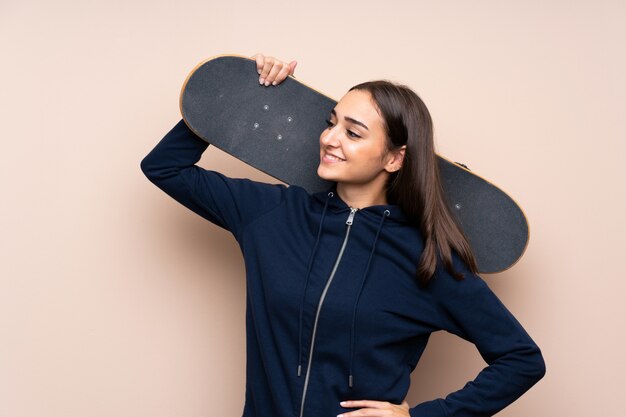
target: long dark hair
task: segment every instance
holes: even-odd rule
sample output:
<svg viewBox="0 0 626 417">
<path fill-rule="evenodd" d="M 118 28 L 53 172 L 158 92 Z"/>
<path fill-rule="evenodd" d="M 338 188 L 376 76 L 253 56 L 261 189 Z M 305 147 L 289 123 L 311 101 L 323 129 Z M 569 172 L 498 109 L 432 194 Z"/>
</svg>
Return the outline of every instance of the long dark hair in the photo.
<svg viewBox="0 0 626 417">
<path fill-rule="evenodd" d="M 387 80 L 375 80 L 354 85 L 350 90 L 363 90 L 369 92 L 383 121 L 386 134 L 386 152 L 393 152 L 406 145 L 404 158 L 401 168 L 397 171 L 390 173 L 386 187 L 386 196 L 389 203 L 399 205 L 412 223 L 420 229 L 424 238 L 424 247 L 416 273 L 417 280 L 422 286 L 426 285 L 435 273 L 438 258 L 442 259 L 446 269 L 458 280 L 464 279 L 464 274 L 453 270 L 451 250 L 455 251 L 473 273 L 477 273 L 477 264 L 467 238 L 456 219 L 447 206 L 442 185 L 434 148 L 433 127 L 431 116 L 426 106 L 419 96 L 408 86 Z"/>
</svg>

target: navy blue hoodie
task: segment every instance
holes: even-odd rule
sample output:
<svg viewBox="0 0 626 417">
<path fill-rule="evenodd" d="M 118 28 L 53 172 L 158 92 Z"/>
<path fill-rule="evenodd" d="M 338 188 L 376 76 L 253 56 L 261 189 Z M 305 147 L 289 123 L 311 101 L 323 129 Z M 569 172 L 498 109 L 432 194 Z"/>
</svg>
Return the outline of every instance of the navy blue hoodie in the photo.
<svg viewBox="0 0 626 417">
<path fill-rule="evenodd" d="M 436 274 L 425 289 L 418 285 L 414 274 L 424 245 L 419 229 L 412 227 L 398 205 L 375 205 L 358 209 L 349 207 L 336 193 L 336 183 L 326 191 L 310 194 L 303 187 L 263 183 L 244 178 L 233 178 L 195 165 L 209 145 L 197 136 L 180 120 L 141 162 L 141 169 L 150 181 L 180 203 L 214 224 L 231 232 L 241 248 L 246 268 L 246 381 L 244 417 L 330 417 L 359 408 L 342 408 L 339 401 L 365 399 L 402 403 L 409 389 L 411 373 L 416 366 L 432 332 L 444 330 L 473 343 L 488 366 L 462 388 L 446 396 L 417 404 L 409 409 L 412 417 L 450 417 L 491 416 L 517 399 L 545 375 L 545 364 L 539 348 L 520 324 L 479 276 L 471 273 L 457 255 L 453 254 L 454 267 L 467 275 L 459 282 L 439 264 Z"/>
</svg>

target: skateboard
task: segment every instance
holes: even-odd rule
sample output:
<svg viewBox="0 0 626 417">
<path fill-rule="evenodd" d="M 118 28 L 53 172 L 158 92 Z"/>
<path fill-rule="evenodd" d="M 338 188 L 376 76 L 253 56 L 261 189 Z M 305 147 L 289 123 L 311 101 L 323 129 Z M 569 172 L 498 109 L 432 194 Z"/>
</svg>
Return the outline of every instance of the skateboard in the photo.
<svg viewBox="0 0 626 417">
<path fill-rule="evenodd" d="M 187 76 L 181 90 L 179 104 L 184 122 L 197 136 L 242 161 L 287 184 L 301 186 L 310 193 L 327 190 L 333 183 L 318 177 L 317 172 L 319 161 L 319 136 L 326 127 L 326 120 L 337 101 L 290 75 L 277 85 L 265 87 L 259 84 L 255 59 L 241 55 L 225 54 L 212 57 L 197 64 Z M 466 235 L 474 252 L 480 273 L 495 273 L 508 269 L 520 259 L 528 245 L 529 227 L 523 211 L 513 199 L 495 185 L 471 171 L 466 165 L 451 161 L 437 154 L 437 159 L 447 203 Z"/>
</svg>

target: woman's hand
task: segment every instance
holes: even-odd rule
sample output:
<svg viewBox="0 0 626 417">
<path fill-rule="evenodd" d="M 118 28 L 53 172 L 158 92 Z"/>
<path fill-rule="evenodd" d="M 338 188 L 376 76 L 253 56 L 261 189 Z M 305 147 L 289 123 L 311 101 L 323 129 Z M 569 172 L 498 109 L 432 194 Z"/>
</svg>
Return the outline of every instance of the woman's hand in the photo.
<svg viewBox="0 0 626 417">
<path fill-rule="evenodd" d="M 270 56 L 265 56 L 260 53 L 258 53 L 251 57 L 256 60 L 257 70 L 260 75 L 259 79 L 259 83 L 268 86 L 271 84 L 276 85 L 283 81 L 288 75 L 293 75 L 297 62 L 295 60 L 288 63 L 287 61 L 282 61 Z"/>
<path fill-rule="evenodd" d="M 398 405 L 386 401 L 364 400 L 350 400 L 339 403 L 343 407 L 362 407 L 358 410 L 340 414 L 336 417 L 355 417 L 359 416 L 378 417 L 410 417 L 409 410 L 409 404 L 405 401 Z"/>
</svg>

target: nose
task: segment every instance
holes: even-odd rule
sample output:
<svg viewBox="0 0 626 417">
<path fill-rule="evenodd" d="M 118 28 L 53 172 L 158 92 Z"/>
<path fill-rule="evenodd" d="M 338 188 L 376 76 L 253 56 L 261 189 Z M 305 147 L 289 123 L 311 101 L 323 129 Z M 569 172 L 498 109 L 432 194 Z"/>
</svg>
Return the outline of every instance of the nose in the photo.
<svg viewBox="0 0 626 417">
<path fill-rule="evenodd" d="M 339 140 L 336 131 L 335 126 L 331 127 L 328 127 L 321 132 L 320 139 L 320 143 L 325 146 L 334 147 L 339 146 Z"/>
</svg>

